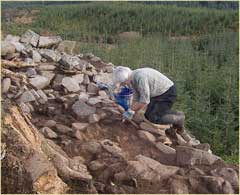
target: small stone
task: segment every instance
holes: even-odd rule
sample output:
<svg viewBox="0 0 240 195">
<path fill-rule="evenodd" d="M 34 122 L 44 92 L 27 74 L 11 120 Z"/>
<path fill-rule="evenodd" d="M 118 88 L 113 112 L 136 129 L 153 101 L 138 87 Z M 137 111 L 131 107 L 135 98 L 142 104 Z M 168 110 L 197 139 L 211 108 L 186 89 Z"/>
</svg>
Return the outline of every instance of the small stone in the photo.
<svg viewBox="0 0 240 195">
<path fill-rule="evenodd" d="M 72 130 L 72 129 L 64 125 L 60 124 L 56 124 L 56 128 L 59 133 L 61 133 L 65 134 L 73 131 Z"/>
<path fill-rule="evenodd" d="M 85 74 L 84 75 L 83 84 L 88 85 L 90 82 L 89 76 Z"/>
<path fill-rule="evenodd" d="M 78 131 L 75 131 L 74 136 L 76 138 L 79 140 L 82 140 L 80 141 L 84 140 L 84 136 L 83 136 L 82 132 Z"/>
<path fill-rule="evenodd" d="M 90 59 L 92 60 L 90 61 L 97 62 L 101 61 L 101 58 L 100 58 L 96 56 L 95 56 Z"/>
<path fill-rule="evenodd" d="M 47 127 L 51 127 L 49 128 L 56 126 L 57 122 L 56 124 L 56 121 L 52 120 L 47 120 L 48 121 L 45 121 L 44 125 Z"/>
<path fill-rule="evenodd" d="M 106 165 L 105 164 L 100 162 L 97 160 L 93 161 L 91 161 L 89 165 L 89 168 L 91 171 L 95 171 L 100 170 L 104 168 L 105 168 Z"/>
<path fill-rule="evenodd" d="M 34 62 L 41 62 L 42 56 L 38 53 L 40 52 L 34 51 L 36 50 L 31 50 L 32 58 Z"/>
<path fill-rule="evenodd" d="M 65 40 L 61 42 L 58 46 L 57 50 L 60 52 L 64 52 L 68 54 L 73 54 L 73 51 L 75 47 L 76 43 L 76 41 L 71 41 Z"/>
<path fill-rule="evenodd" d="M 155 136 L 150 133 L 146 131 L 139 130 L 138 133 L 139 137 L 143 139 L 152 143 L 154 143 L 156 140 Z"/>
<path fill-rule="evenodd" d="M 11 79 L 9 78 L 5 78 L 4 80 L 3 78 L 2 85 L 2 93 L 7 93 L 11 84 Z"/>
<path fill-rule="evenodd" d="M 100 116 L 96 114 L 91 114 L 89 117 L 89 123 L 95 123 L 99 122 L 100 118 Z"/>
<path fill-rule="evenodd" d="M 72 123 L 72 129 L 76 131 L 82 131 L 86 129 L 88 129 L 86 128 L 90 125 L 87 123 Z"/>
<path fill-rule="evenodd" d="M 103 90 L 101 90 L 98 92 L 99 96 L 101 96 L 103 98 L 108 98 L 108 97 L 107 93 Z"/>
<path fill-rule="evenodd" d="M 31 44 L 32 46 L 37 47 L 37 46 L 39 39 L 40 36 L 36 33 L 30 30 L 27 30 L 21 37 L 20 41 L 27 44 Z"/>
<path fill-rule="evenodd" d="M 38 66 L 37 69 L 43 71 L 51 71 L 56 69 L 56 66 L 51 64 L 42 64 Z"/>
<path fill-rule="evenodd" d="M 98 98 L 92 97 L 93 98 L 89 98 L 87 103 L 90 105 L 95 105 L 101 102 L 102 101 Z"/>
<path fill-rule="evenodd" d="M 87 102 L 89 97 L 89 95 L 85 93 L 80 93 L 80 95 L 78 97 L 79 101 L 83 102 Z"/>
<path fill-rule="evenodd" d="M 43 76 L 49 79 L 49 82 L 51 82 L 55 75 L 56 74 L 51 71 L 40 71 L 41 76 Z"/>
<path fill-rule="evenodd" d="M 73 104 L 72 108 L 75 114 L 80 117 L 85 117 L 95 113 L 96 112 L 96 108 L 88 105 L 83 102 L 79 101 L 77 101 Z"/>
<path fill-rule="evenodd" d="M 19 105 L 22 111 L 22 112 L 27 113 L 31 113 L 31 109 L 24 103 L 22 101 Z"/>
<path fill-rule="evenodd" d="M 47 78 L 43 76 L 37 75 L 33 78 L 30 78 L 29 80 L 30 84 L 37 88 L 38 89 L 42 89 L 48 86 L 50 82 L 48 78 Z"/>
<path fill-rule="evenodd" d="M 94 94 L 98 93 L 99 89 L 95 83 L 90 83 L 87 88 L 88 93 L 94 93 Z"/>
<path fill-rule="evenodd" d="M 75 56 L 71 56 L 71 55 L 66 54 L 62 56 L 60 61 L 58 62 L 60 63 L 62 68 L 64 69 L 71 70 L 75 68 L 80 70 L 84 70 L 86 66 L 87 62 L 84 60 L 82 60 Z"/>
<path fill-rule="evenodd" d="M 111 85 L 113 84 L 113 74 L 111 73 L 100 73 L 96 75 L 95 75 L 93 79 L 95 82 L 99 82 Z"/>
<path fill-rule="evenodd" d="M 35 69 L 33 68 L 28 68 L 26 72 L 26 74 L 29 78 L 30 77 L 37 75 L 37 73 Z"/>
<path fill-rule="evenodd" d="M 144 130 L 149 131 L 151 133 L 162 135 L 166 136 L 165 135 L 165 132 L 164 131 L 152 126 L 152 125 L 149 124 L 145 122 L 141 122 L 140 124 L 140 128 Z"/>
<path fill-rule="evenodd" d="M 15 49 L 16 49 L 14 45 L 12 43 L 4 41 L 2 41 L 1 44 L 1 56 L 6 56 L 6 55 L 15 53 Z"/>
<path fill-rule="evenodd" d="M 78 74 L 71 77 L 79 84 L 81 84 L 82 83 L 84 79 L 84 75 L 82 74 Z"/>
<path fill-rule="evenodd" d="M 41 90 L 37 90 L 37 94 L 38 93 L 40 97 L 42 102 L 39 103 L 43 103 L 43 104 L 47 102 L 48 100 L 48 98 L 45 93 Z"/>
<path fill-rule="evenodd" d="M 86 86 L 84 85 L 80 85 L 80 91 L 82 92 L 86 92 L 87 90 L 86 91 Z"/>
<path fill-rule="evenodd" d="M 60 36 L 40 36 L 39 41 L 38 47 L 45 48 L 49 48 L 55 45 L 58 45 L 62 40 Z"/>
<path fill-rule="evenodd" d="M 40 50 L 39 51 L 39 52 L 42 56 L 43 57 L 47 59 L 48 61 L 53 62 L 57 62 L 61 59 L 61 55 L 56 51 L 49 49 L 42 49 Z"/>
<path fill-rule="evenodd" d="M 19 36 L 14 36 L 10 34 L 8 34 L 4 40 L 4 41 L 13 42 L 19 42 L 20 38 Z"/>
<path fill-rule="evenodd" d="M 80 90 L 79 84 L 76 82 L 76 80 L 70 77 L 65 77 L 64 79 L 63 77 L 62 84 L 69 92 L 76 92 Z"/>
<path fill-rule="evenodd" d="M 34 95 L 29 91 L 25 91 L 21 96 L 20 98 L 20 102 L 26 103 L 27 102 L 35 101 L 36 99 Z"/>
<path fill-rule="evenodd" d="M 48 127 L 43 127 L 41 130 L 44 135 L 48 138 L 53 139 L 53 138 L 57 138 L 58 136 L 53 130 Z"/>
</svg>

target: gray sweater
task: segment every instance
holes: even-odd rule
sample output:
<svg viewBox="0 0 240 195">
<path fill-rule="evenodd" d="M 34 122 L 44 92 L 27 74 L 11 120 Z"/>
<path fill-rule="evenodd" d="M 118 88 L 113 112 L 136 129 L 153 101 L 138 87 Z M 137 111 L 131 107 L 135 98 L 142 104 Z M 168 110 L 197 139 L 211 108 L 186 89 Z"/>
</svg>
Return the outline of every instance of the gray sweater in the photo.
<svg viewBox="0 0 240 195">
<path fill-rule="evenodd" d="M 150 98 L 158 96 L 166 92 L 174 83 L 164 75 L 156 70 L 155 70 L 151 68 L 139 68 L 141 69 L 137 69 L 132 72 L 132 79 L 131 83 L 134 90 L 134 99 L 139 102 L 148 104 L 150 102 Z"/>
</svg>

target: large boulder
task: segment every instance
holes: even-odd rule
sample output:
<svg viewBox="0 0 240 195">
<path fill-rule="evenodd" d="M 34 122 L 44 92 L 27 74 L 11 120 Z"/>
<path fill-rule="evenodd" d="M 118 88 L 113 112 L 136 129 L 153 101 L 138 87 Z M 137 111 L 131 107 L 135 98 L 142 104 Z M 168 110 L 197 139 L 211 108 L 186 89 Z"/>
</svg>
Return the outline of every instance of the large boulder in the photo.
<svg viewBox="0 0 240 195">
<path fill-rule="evenodd" d="M 27 43 L 25 44 L 30 44 L 35 47 L 37 47 L 39 39 L 40 36 L 36 33 L 31 30 L 27 30 L 21 37 L 20 42 Z"/>
<path fill-rule="evenodd" d="M 125 178 L 123 179 L 127 179 L 136 178 L 137 180 L 141 180 L 146 182 L 157 183 L 165 179 L 167 179 L 176 173 L 179 169 L 178 167 L 164 165 L 157 161 L 148 157 L 142 155 L 138 155 L 134 161 L 128 161 L 128 166 L 124 172 L 125 172 Z"/>
<path fill-rule="evenodd" d="M 96 112 L 96 108 L 88 105 L 85 103 L 80 101 L 76 101 L 72 106 L 72 108 L 74 112 L 77 116 L 81 118 L 88 117 L 90 115 L 95 113 Z"/>
<path fill-rule="evenodd" d="M 177 146 L 176 148 L 177 160 L 177 164 L 182 165 L 211 165 L 217 161 L 221 159 L 221 158 L 213 154 L 211 154 L 206 151 L 201 150 L 192 148 L 191 147 L 181 146 Z"/>
<path fill-rule="evenodd" d="M 39 41 L 38 47 L 43 48 L 51 48 L 51 47 L 59 44 L 62 40 L 60 36 L 40 36 Z"/>
</svg>

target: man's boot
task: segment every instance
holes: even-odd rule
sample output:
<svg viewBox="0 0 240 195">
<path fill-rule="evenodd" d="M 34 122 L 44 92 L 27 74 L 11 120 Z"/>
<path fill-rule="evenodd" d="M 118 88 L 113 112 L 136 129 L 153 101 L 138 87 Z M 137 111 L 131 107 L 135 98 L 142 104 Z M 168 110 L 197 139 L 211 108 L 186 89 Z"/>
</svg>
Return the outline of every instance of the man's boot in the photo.
<svg viewBox="0 0 240 195">
<path fill-rule="evenodd" d="M 169 111 L 161 117 L 161 123 L 164 124 L 172 124 L 172 128 L 170 128 L 165 131 L 168 135 L 173 137 L 174 133 L 177 133 L 181 135 L 186 142 L 191 142 L 192 145 L 196 145 L 200 143 L 198 140 L 197 140 L 192 136 L 190 136 L 189 132 L 188 134 L 184 127 L 184 123 L 185 117 L 184 113 L 179 111 Z"/>
</svg>

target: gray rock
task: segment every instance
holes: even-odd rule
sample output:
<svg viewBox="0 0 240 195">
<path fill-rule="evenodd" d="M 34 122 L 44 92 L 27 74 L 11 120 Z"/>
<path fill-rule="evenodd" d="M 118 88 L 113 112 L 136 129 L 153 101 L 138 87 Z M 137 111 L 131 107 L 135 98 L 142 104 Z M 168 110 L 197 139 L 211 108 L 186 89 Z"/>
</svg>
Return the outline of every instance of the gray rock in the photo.
<svg viewBox="0 0 240 195">
<path fill-rule="evenodd" d="M 39 52 L 35 50 L 31 50 L 31 55 L 34 62 L 41 62 L 42 57 L 39 53 Z"/>
<path fill-rule="evenodd" d="M 35 101 L 36 99 L 34 95 L 29 91 L 25 91 L 21 96 L 19 100 L 19 101 L 24 103 L 29 102 Z"/>
<path fill-rule="evenodd" d="M 32 58 L 26 58 L 25 57 L 24 62 L 30 65 L 34 65 L 34 62 Z"/>
<path fill-rule="evenodd" d="M 44 125 L 47 127 L 51 127 L 49 128 L 56 126 L 56 124 L 57 124 L 55 120 L 48 120 L 44 122 Z"/>
<path fill-rule="evenodd" d="M 95 114 L 91 114 L 88 119 L 88 120 L 90 124 L 99 122 L 100 118 L 101 119 L 99 115 Z"/>
<path fill-rule="evenodd" d="M 62 85 L 70 92 L 78 92 L 80 89 L 79 85 L 76 81 L 76 80 L 70 77 L 66 77 L 62 79 Z"/>
<path fill-rule="evenodd" d="M 107 94 L 104 90 L 100 90 L 98 93 L 100 97 L 101 98 L 105 99 L 109 97 L 108 96 Z"/>
<path fill-rule="evenodd" d="M 39 41 L 38 47 L 43 48 L 49 48 L 53 46 L 58 45 L 62 40 L 60 36 L 40 36 Z"/>
<path fill-rule="evenodd" d="M 90 82 L 89 76 L 85 74 L 84 75 L 83 84 L 88 85 Z"/>
<path fill-rule="evenodd" d="M 51 139 L 55 138 L 59 137 L 58 136 L 53 130 L 48 127 L 43 127 L 41 130 L 41 131 L 44 135 L 46 137 Z"/>
<path fill-rule="evenodd" d="M 63 41 L 59 44 L 57 49 L 56 50 L 60 52 L 63 52 L 69 54 L 73 54 L 74 49 L 76 44 L 76 41 L 71 41 L 65 40 Z"/>
<path fill-rule="evenodd" d="M 79 84 L 81 84 L 82 83 L 84 79 L 83 80 L 84 75 L 82 74 L 78 74 L 71 77 Z"/>
<path fill-rule="evenodd" d="M 48 101 L 48 98 L 45 93 L 41 90 L 37 90 L 38 95 L 39 93 L 40 99 L 40 103 L 44 104 L 45 103 Z"/>
<path fill-rule="evenodd" d="M 74 132 L 74 137 L 81 141 L 83 141 L 85 138 L 84 134 L 80 131 L 79 130 Z"/>
<path fill-rule="evenodd" d="M 74 131 L 70 128 L 64 125 L 60 124 L 56 124 L 56 128 L 59 133 L 63 133 L 64 134 L 69 133 Z"/>
<path fill-rule="evenodd" d="M 237 172 L 232 168 L 224 167 L 222 168 L 217 168 L 211 171 L 211 175 L 218 177 L 221 177 L 228 181 L 233 187 L 236 190 L 234 191 L 238 191 L 239 189 L 239 181 Z"/>
<path fill-rule="evenodd" d="M 124 153 L 120 147 L 118 147 L 116 143 L 115 143 L 110 140 L 107 139 L 103 140 L 100 142 L 103 148 L 114 156 L 119 157 L 123 159 L 127 158 L 126 157 L 126 154 Z"/>
<path fill-rule="evenodd" d="M 58 62 L 60 63 L 62 68 L 64 69 L 71 70 L 75 68 L 76 69 L 80 70 L 84 70 L 86 66 L 88 63 L 87 61 L 79 59 L 78 57 L 65 54 L 65 55 L 62 56 L 60 61 Z"/>
<path fill-rule="evenodd" d="M 103 151 L 102 148 L 101 144 L 96 141 L 91 141 L 83 143 L 81 147 L 81 151 L 84 153 L 83 156 L 88 158 L 89 159 L 88 157 L 92 157 L 90 156 L 95 155 L 101 153 Z"/>
<path fill-rule="evenodd" d="M 90 115 L 95 113 L 96 112 L 96 108 L 88 105 L 83 102 L 79 101 L 76 101 L 72 106 L 72 108 L 75 114 L 81 118 L 82 117 L 86 117 Z"/>
<path fill-rule="evenodd" d="M 42 64 L 38 66 L 37 69 L 43 71 L 52 71 L 56 69 L 56 66 L 51 64 Z"/>
<path fill-rule="evenodd" d="M 36 100 L 40 98 L 40 95 L 33 89 L 30 90 L 30 91 L 34 96 Z"/>
<path fill-rule="evenodd" d="M 221 158 L 215 155 L 211 154 L 206 151 L 201 150 L 188 147 L 182 146 L 178 146 L 176 147 L 177 157 L 177 163 L 180 165 L 210 165 L 217 161 L 218 160 L 222 159 Z"/>
<path fill-rule="evenodd" d="M 55 75 L 56 74 L 51 71 L 40 71 L 41 76 L 43 76 L 49 79 L 49 84 L 51 82 Z"/>
<path fill-rule="evenodd" d="M 95 83 L 90 83 L 87 88 L 88 93 L 92 93 L 97 94 L 99 90 L 99 89 Z"/>
<path fill-rule="evenodd" d="M 42 56 L 43 57 L 47 59 L 48 61 L 53 62 L 57 62 L 61 59 L 61 55 L 56 51 L 49 49 L 42 49 L 40 50 L 39 51 L 39 52 Z"/>
<path fill-rule="evenodd" d="M 6 41 L 2 41 L 1 44 L 1 56 L 7 56 L 7 55 L 15 53 L 16 48 L 14 47 L 16 46 L 11 43 Z"/>
<path fill-rule="evenodd" d="M 21 43 L 13 41 L 10 42 L 15 46 L 17 52 L 21 52 L 25 50 L 25 46 Z"/>
<path fill-rule="evenodd" d="M 27 43 L 25 44 L 30 44 L 35 47 L 37 47 L 39 39 L 40 36 L 36 33 L 30 30 L 27 30 L 21 37 L 20 42 Z"/>
<path fill-rule="evenodd" d="M 37 73 L 35 69 L 33 68 L 28 68 L 26 72 L 26 74 L 29 78 L 30 77 L 37 75 Z"/>
<path fill-rule="evenodd" d="M 94 81 L 97 82 L 101 82 L 107 84 L 113 84 L 113 77 L 112 73 L 100 73 L 94 76 Z"/>
<path fill-rule="evenodd" d="M 57 74 L 55 78 L 54 77 L 53 86 L 54 90 L 56 88 L 60 88 L 58 87 L 62 86 L 62 80 L 65 76 L 66 75 Z"/>
<path fill-rule="evenodd" d="M 100 99 L 96 97 L 91 97 L 93 98 L 89 98 L 87 103 L 90 105 L 92 105 L 92 106 L 97 104 L 102 102 L 101 101 Z"/>
<path fill-rule="evenodd" d="M 76 131 L 82 131 L 86 129 L 88 129 L 86 128 L 90 125 L 87 123 L 72 123 L 72 129 Z"/>
<path fill-rule="evenodd" d="M 89 165 L 89 169 L 92 171 L 97 171 L 102 169 L 106 167 L 105 163 L 100 162 L 99 160 L 94 160 L 96 161 L 91 161 Z"/>
<path fill-rule="evenodd" d="M 87 90 L 86 91 L 86 86 L 84 85 L 80 85 L 80 91 L 82 92 L 86 92 Z"/>
<path fill-rule="evenodd" d="M 2 93 L 7 93 L 11 85 L 11 79 L 9 78 L 4 78 L 2 82 Z"/>
<path fill-rule="evenodd" d="M 170 179 L 169 181 L 170 185 L 170 193 L 173 194 L 189 194 L 188 186 L 184 179 L 172 178 L 174 179 Z"/>
<path fill-rule="evenodd" d="M 78 97 L 79 101 L 83 102 L 87 102 L 89 97 L 89 95 L 85 93 L 82 93 L 82 91 Z"/>
<path fill-rule="evenodd" d="M 48 86 L 50 82 L 48 78 L 47 78 L 43 76 L 37 75 L 33 78 L 30 78 L 29 80 L 30 84 L 38 89 L 42 89 Z"/>
<path fill-rule="evenodd" d="M 139 137 L 143 139 L 152 143 L 154 143 L 156 140 L 155 136 L 150 133 L 146 131 L 139 130 L 138 133 Z"/>
<path fill-rule="evenodd" d="M 148 157 L 142 155 L 138 155 L 137 157 L 136 155 L 136 161 L 128 161 L 128 166 L 125 172 L 126 172 L 128 177 L 133 178 L 137 178 L 141 180 L 150 182 L 154 183 L 158 183 L 162 180 L 171 177 L 173 174 L 174 176 L 179 169 L 179 168 L 174 166 L 170 166 L 164 165 L 159 162 Z"/>
<path fill-rule="evenodd" d="M 8 34 L 4 40 L 4 41 L 13 42 L 19 42 L 20 38 L 19 36 L 14 36 L 10 34 Z"/>
<path fill-rule="evenodd" d="M 19 105 L 21 109 L 22 112 L 25 113 L 31 113 L 31 110 L 28 105 L 22 102 L 19 104 Z"/>
</svg>

